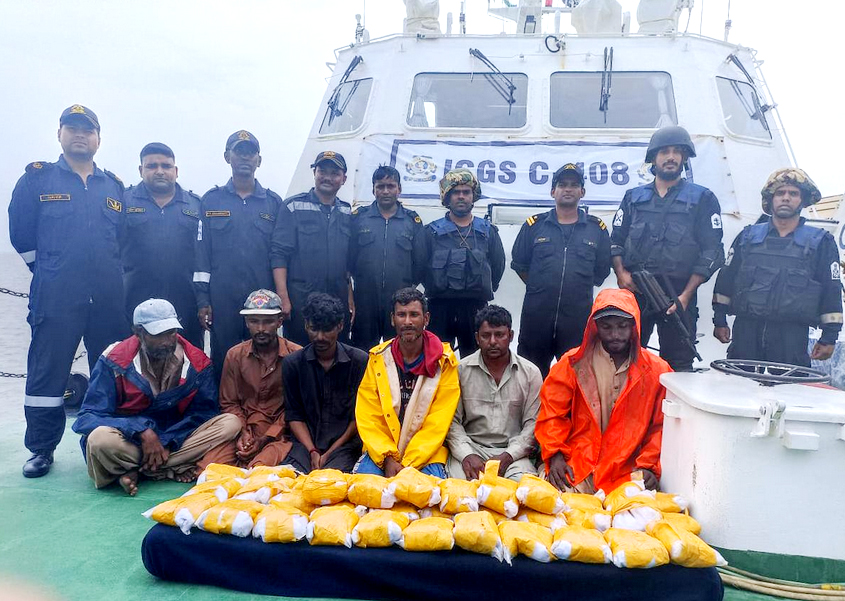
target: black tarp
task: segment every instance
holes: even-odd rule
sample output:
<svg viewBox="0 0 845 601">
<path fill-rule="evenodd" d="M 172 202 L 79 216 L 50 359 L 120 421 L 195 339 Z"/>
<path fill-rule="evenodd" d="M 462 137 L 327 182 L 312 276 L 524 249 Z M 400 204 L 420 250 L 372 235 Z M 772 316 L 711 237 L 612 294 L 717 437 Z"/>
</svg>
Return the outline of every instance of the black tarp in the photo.
<svg viewBox="0 0 845 601">
<path fill-rule="evenodd" d="M 147 534 L 142 545 L 143 563 L 150 573 L 165 580 L 211 585 L 252 593 L 293 597 L 319 597 L 382 600 L 466 601 L 511 599 L 536 601 L 553 600 L 631 601 L 640 599 L 651 601 L 720 601 L 724 592 L 716 569 L 689 569 L 671 565 L 645 570 L 619 569 L 612 565 L 592 565 L 562 561 L 543 564 L 524 557 L 515 558 L 512 567 L 487 557 L 456 549 L 450 552 L 414 553 L 395 548 L 373 549 L 310 546 L 305 542 L 290 544 L 267 544 L 256 539 L 217 535 L 195 530 L 187 537 L 178 528 L 157 524 Z"/>
</svg>

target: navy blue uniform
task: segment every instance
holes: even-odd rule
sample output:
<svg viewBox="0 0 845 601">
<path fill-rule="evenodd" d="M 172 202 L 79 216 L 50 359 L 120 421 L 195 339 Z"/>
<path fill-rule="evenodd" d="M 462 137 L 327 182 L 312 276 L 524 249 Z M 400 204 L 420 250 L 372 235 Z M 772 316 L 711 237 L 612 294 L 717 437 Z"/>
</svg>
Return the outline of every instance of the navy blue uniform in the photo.
<svg viewBox="0 0 845 601">
<path fill-rule="evenodd" d="M 825 230 L 807 225 L 801 217 L 798 228 L 782 238 L 770 220 L 744 228 L 734 241 L 724 267 L 716 279 L 713 302 L 715 326 L 727 326 L 726 314 L 736 314 L 731 342 L 727 354 L 727 358 L 778 362 L 809 366 L 808 331 L 811 326 L 821 326 L 822 333 L 819 342 L 828 345 L 835 345 L 843 322 L 839 254 L 834 237 Z"/>
<path fill-rule="evenodd" d="M 538 366 L 545 378 L 548 373 L 552 359 L 581 344 L 586 323 L 592 309 L 594 286 L 600 286 L 609 274 L 611 264 L 609 235 L 605 224 L 598 218 L 579 208 L 577 222 L 570 224 L 559 224 L 555 208 L 550 211 L 532 216 L 523 224 L 513 246 L 511 267 L 518 273 L 527 275 L 526 290 L 521 317 L 518 354 Z"/>
<path fill-rule="evenodd" d="M 79 342 L 83 338 L 91 370 L 104 349 L 110 344 L 127 336 L 130 331 L 126 320 L 120 248 L 125 222 L 122 183 L 115 176 L 96 167 L 86 183 L 72 171 L 62 155 L 56 163 L 31 163 L 17 183 L 9 206 L 10 236 L 13 246 L 21 255 L 32 272 L 28 319 L 32 332 L 27 364 L 25 407 L 27 425 L 25 444 L 32 453 L 51 454 L 61 440 L 65 424 L 63 397 L 68 377 Z"/>
<path fill-rule="evenodd" d="M 386 220 L 380 212 L 377 201 L 368 206 L 358 209 L 353 213 L 349 257 L 349 270 L 354 280 L 356 317 L 352 330 L 352 344 L 364 350 L 369 350 L 383 339 L 387 340 L 396 336 L 390 317 L 393 308 L 391 304 L 392 295 L 399 289 L 415 286 L 421 282 L 425 261 L 424 232 L 422 222 L 416 212 L 405 208 L 399 203 L 395 214 Z"/>
<path fill-rule="evenodd" d="M 720 268 L 724 260 L 722 237 L 721 209 L 717 197 L 708 189 L 682 179 L 661 198 L 657 193 L 653 182 L 627 191 L 614 218 L 611 239 L 611 256 L 620 256 L 626 269 L 632 272 L 645 269 L 657 276 L 666 276 L 676 294 L 680 294 L 694 273 L 707 280 Z M 641 322 L 641 335 L 643 346 L 647 343 L 656 324 L 660 343 L 660 356 L 666 360 L 675 371 L 688 371 L 692 369 L 693 352 L 682 340 L 675 327 L 663 321 L 661 316 L 648 313 L 643 298 L 638 294 L 637 299 L 643 314 Z M 698 314 L 697 295 L 693 296 L 686 311 L 688 331 L 695 337 Z M 662 278 L 658 277 L 658 282 L 663 286 Z"/>
<path fill-rule="evenodd" d="M 177 184 L 173 199 L 162 208 L 157 205 L 143 182 L 125 191 L 124 198 L 127 229 L 122 251 L 127 314 L 130 320 L 135 307 L 144 301 L 153 298 L 166 299 L 174 305 L 183 328 L 183 336 L 196 347 L 202 348 L 202 331 L 197 318 L 196 298 L 192 282 L 195 265 L 195 249 L 197 240 L 200 215 L 200 198 Z"/>
<path fill-rule="evenodd" d="M 427 266 L 425 277 L 425 289 L 430 302 L 431 317 L 429 327 L 443 342 L 448 342 L 454 346 L 455 341 L 462 357 L 466 357 L 477 349 L 474 333 L 474 320 L 476 312 L 493 299 L 493 293 L 497 290 L 505 269 L 505 253 L 497 228 L 487 220 L 475 217 L 469 226 L 460 228 L 447 216 L 428 224 L 425 231 Z"/>
<path fill-rule="evenodd" d="M 274 232 L 272 262 L 273 268 L 287 268 L 287 288 L 292 307 L 291 315 L 284 325 L 284 334 L 287 339 L 304 346 L 309 343 L 301 312 L 309 294 L 317 292 L 326 293 L 335 297 L 348 309 L 348 278 L 347 273 L 350 236 L 351 208 L 349 204 L 336 198 L 333 205 L 323 205 L 312 188 L 309 192 L 297 195 L 286 199 Z M 345 311 L 345 328 L 342 338 L 348 337 L 348 310 Z"/>
<path fill-rule="evenodd" d="M 243 200 L 235 191 L 232 179 L 223 187 L 216 186 L 202 197 L 200 207 L 201 221 L 198 232 L 196 267 L 193 280 L 199 308 L 211 306 L 213 323 L 211 331 L 212 360 L 219 379 L 226 354 L 230 348 L 249 337 L 243 318 L 239 313 L 248 295 L 258 289 L 274 289 L 270 258 L 271 240 L 274 226 L 278 218 L 282 200 L 277 194 L 261 186 L 256 179 L 254 193 Z"/>
</svg>

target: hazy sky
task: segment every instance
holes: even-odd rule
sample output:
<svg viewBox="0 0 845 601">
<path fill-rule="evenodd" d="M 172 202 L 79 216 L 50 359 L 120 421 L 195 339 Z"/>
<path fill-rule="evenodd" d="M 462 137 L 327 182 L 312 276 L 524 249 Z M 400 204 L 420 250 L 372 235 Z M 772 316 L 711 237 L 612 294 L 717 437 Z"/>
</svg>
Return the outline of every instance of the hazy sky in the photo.
<svg viewBox="0 0 845 601">
<path fill-rule="evenodd" d="M 55 160 L 60 152 L 56 137 L 58 116 L 65 107 L 78 102 L 96 111 L 102 124 L 102 145 L 96 162 L 131 183 L 137 181 L 138 150 L 149 141 L 164 141 L 174 149 L 180 169 L 180 183 L 198 193 L 227 180 L 230 172 L 222 157 L 226 136 L 240 128 L 251 130 L 261 141 L 263 164 L 257 175 L 263 184 L 285 194 L 292 173 L 321 102 L 335 49 L 353 42 L 355 14 L 364 11 L 365 0 L 241 0 L 237 1 L 149 0 L 142 2 L 123 0 L 0 0 L 0 108 L 6 117 L 6 140 L 0 164 L 0 229 L 7 232 L 6 209 L 11 192 L 25 165 L 34 160 Z M 807 170 L 827 196 L 845 191 L 845 169 L 840 165 L 845 126 L 841 108 L 843 91 L 841 25 L 845 20 L 845 3 L 832 1 L 733 0 L 731 12 L 733 23 L 730 41 L 756 48 L 800 165 Z M 366 24 L 373 37 L 401 32 L 405 8 L 401 0 L 367 0 Z M 721 39 L 728 0 L 696 0 L 689 31 L 698 32 L 700 9 L 704 4 L 704 33 Z M 469 33 L 494 33 L 502 30 L 502 23 L 486 16 L 486 0 L 467 0 Z M 460 0 L 441 0 L 441 20 L 445 29 L 446 12 L 459 12 Z M 0 236 L 0 250 L 10 248 L 7 233 Z M 635 10 L 636 1 L 622 0 L 625 10 Z"/>
</svg>

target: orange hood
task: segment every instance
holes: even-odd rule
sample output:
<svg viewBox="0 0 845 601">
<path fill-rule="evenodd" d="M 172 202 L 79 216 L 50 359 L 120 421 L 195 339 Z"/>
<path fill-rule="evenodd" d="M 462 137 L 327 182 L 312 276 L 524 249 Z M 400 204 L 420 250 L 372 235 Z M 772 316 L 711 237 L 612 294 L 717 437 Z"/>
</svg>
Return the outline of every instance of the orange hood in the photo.
<svg viewBox="0 0 845 601">
<path fill-rule="evenodd" d="M 606 289 L 600 291 L 594 301 L 591 313 L 586 325 L 581 345 L 577 351 L 568 356 L 573 365 L 582 359 L 586 352 L 592 349 L 598 338 L 596 322 L 593 318 L 597 312 L 608 307 L 614 307 L 633 315 L 636 324 L 631 334 L 631 361 L 635 363 L 639 355 L 641 323 L 639 306 L 633 293 L 623 289 Z"/>
</svg>

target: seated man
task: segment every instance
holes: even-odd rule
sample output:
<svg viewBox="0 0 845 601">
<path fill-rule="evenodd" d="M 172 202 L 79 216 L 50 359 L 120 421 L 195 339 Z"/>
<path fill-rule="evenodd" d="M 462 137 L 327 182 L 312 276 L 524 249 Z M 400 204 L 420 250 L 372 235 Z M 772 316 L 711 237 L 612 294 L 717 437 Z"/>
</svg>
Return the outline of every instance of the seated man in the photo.
<svg viewBox="0 0 845 601">
<path fill-rule="evenodd" d="M 631 478 L 633 471 L 642 472 L 647 489 L 657 489 L 660 472 L 660 455 L 663 419 L 662 406 L 665 390 L 659 381 L 659 375 L 672 370 L 666 362 L 640 344 L 640 314 L 635 296 L 628 290 L 606 289 L 597 295 L 580 347 L 570 350 L 552 368 L 540 391 L 541 403 L 535 433 L 541 448 L 549 481 L 560 490 L 593 493 L 600 488 L 607 493 Z"/>
<path fill-rule="evenodd" d="M 300 346 L 277 335 L 282 323 L 281 300 L 275 293 L 264 288 L 250 293 L 241 311 L 251 338 L 229 349 L 224 362 L 220 385 L 219 401 L 222 412 L 237 416 L 242 424 L 242 430 L 237 440 L 228 441 L 207 453 L 200 464 L 201 469 L 211 463 L 223 463 L 249 468 L 259 465 L 278 466 L 291 449 L 291 443 L 287 437 L 281 373 L 283 358 L 300 349 Z"/>
<path fill-rule="evenodd" d="M 218 415 L 217 388 L 211 363 L 203 352 L 189 343 L 175 331 L 181 327 L 173 306 L 167 300 L 151 299 L 140 304 L 133 312 L 134 336 L 109 346 L 98 359 L 91 376 L 91 381 L 73 430 L 82 435 L 81 444 L 87 463 L 89 475 L 98 489 L 118 480 L 129 495 L 137 494 L 139 473 L 154 479 L 168 478 L 183 482 L 193 481 L 197 474 L 197 461 L 209 450 L 238 436 L 241 428 L 240 420 L 229 414 Z"/>
<path fill-rule="evenodd" d="M 283 463 L 289 464 L 306 473 L 314 469 L 333 468 L 350 473 L 361 452 L 361 442 L 357 432 L 355 420 L 355 402 L 357 389 L 366 368 L 367 354 L 359 349 L 337 341 L 343 328 L 346 309 L 339 299 L 324 293 L 311 293 L 302 309 L 305 331 L 311 343 L 286 358 L 282 366 L 282 378 L 285 397 L 285 408 L 288 425 L 294 437 L 292 449 Z"/>
<path fill-rule="evenodd" d="M 425 473 L 445 478 L 445 464 L 448 454 L 444 441 L 456 409 L 460 394 L 457 366 L 458 362 L 448 343 L 443 343 L 431 332 L 426 331 L 430 316 L 426 297 L 416 288 L 403 288 L 395 293 L 392 300 L 391 322 L 397 333 L 396 337 L 371 349 L 365 375 L 358 390 L 356 418 L 364 449 L 364 454 L 355 469 L 356 473 L 378 474 L 393 477 L 404 467 L 412 466 Z"/>
<path fill-rule="evenodd" d="M 511 314 L 501 306 L 489 305 L 478 311 L 475 318 L 475 337 L 480 350 L 460 360 L 459 366 L 460 400 L 446 439 L 451 454 L 448 465 L 449 477 L 474 480 L 484 469 L 485 461 L 492 459 L 500 461 L 499 475 L 518 481 L 526 473 L 537 474 L 529 455 L 536 449 L 534 431 L 539 405 L 539 395 L 543 380 L 540 371 L 534 364 L 510 351 L 509 346 L 514 337 Z"/>
</svg>

